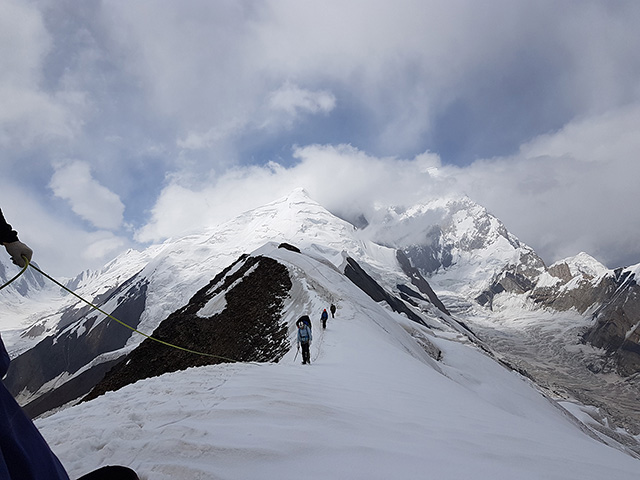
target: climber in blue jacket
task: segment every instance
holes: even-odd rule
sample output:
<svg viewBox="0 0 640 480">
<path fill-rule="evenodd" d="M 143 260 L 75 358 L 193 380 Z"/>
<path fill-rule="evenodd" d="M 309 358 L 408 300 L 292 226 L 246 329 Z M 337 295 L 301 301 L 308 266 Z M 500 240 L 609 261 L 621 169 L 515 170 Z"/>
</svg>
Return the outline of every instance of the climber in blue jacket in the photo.
<svg viewBox="0 0 640 480">
<path fill-rule="evenodd" d="M 297 334 L 298 344 L 302 349 L 302 354 L 303 364 L 310 364 L 310 347 L 312 339 L 311 321 L 307 315 L 303 315 L 305 316 L 300 317 L 297 323 L 298 330 Z"/>
</svg>

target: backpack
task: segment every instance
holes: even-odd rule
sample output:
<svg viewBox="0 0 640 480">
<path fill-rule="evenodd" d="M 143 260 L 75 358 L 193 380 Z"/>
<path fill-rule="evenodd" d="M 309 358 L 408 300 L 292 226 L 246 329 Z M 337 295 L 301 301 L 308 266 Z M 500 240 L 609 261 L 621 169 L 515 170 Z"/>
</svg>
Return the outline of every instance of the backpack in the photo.
<svg viewBox="0 0 640 480">
<path fill-rule="evenodd" d="M 303 322 L 310 330 L 312 327 L 312 326 L 310 318 L 306 315 L 300 317 L 297 323 Z"/>
</svg>

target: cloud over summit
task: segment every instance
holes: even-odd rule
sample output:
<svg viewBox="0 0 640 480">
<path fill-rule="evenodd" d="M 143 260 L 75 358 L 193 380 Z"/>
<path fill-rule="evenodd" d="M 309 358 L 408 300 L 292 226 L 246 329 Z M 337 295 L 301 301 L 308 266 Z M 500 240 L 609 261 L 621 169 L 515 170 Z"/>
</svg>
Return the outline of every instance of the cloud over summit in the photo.
<svg viewBox="0 0 640 480">
<path fill-rule="evenodd" d="M 465 193 L 501 218 L 515 234 L 541 252 L 547 261 L 584 249 L 611 266 L 640 258 L 640 252 L 631 238 L 637 238 L 638 215 L 634 210 L 633 179 L 637 177 L 640 58 L 640 4 L 634 1 L 516 2 L 505 0 L 445 2 L 415 0 L 329 1 L 319 3 L 279 0 L 260 2 L 94 2 L 1 0 L 0 59 L 5 66 L 0 75 L 0 204 L 9 218 L 26 213 L 9 211 L 20 204 L 12 196 L 29 197 L 38 208 L 26 214 L 64 223 L 62 230 L 79 231 L 77 249 L 92 252 L 93 263 L 53 267 L 70 274 L 109 259 L 96 244 L 95 236 L 107 231 L 119 245 L 130 246 L 198 227 L 182 202 L 202 202 L 209 221 L 270 201 L 301 185 L 326 206 L 365 209 L 377 202 L 408 203 L 436 195 Z M 39 253 L 53 263 L 59 256 L 45 249 Z M 24 237 L 39 237 L 44 233 L 37 228 L 24 232 Z"/>
</svg>

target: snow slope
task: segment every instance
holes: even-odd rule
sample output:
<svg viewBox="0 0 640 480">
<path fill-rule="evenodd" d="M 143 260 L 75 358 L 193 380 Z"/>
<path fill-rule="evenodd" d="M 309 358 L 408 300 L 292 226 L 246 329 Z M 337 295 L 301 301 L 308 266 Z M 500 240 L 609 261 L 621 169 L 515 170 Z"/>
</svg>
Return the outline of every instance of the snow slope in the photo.
<svg viewBox="0 0 640 480">
<path fill-rule="evenodd" d="M 277 364 L 229 364 L 196 368 L 145 380 L 38 420 L 37 424 L 74 478 L 103 464 L 124 464 L 136 469 L 143 480 L 184 479 L 314 479 L 341 478 L 355 479 L 422 478 L 457 479 L 636 479 L 640 468 L 639 460 L 593 439 L 566 411 L 537 392 L 524 378 L 503 367 L 449 328 L 430 330 L 409 321 L 369 299 L 328 262 L 317 261 L 313 256 L 267 246 L 260 250 L 288 266 L 295 284 L 283 320 L 291 324 L 302 311 L 312 316 L 314 331 L 311 366 L 301 366 L 295 347 Z M 324 332 L 320 327 L 319 313 L 334 299 L 339 310 Z M 426 337 L 443 351 L 442 361 L 436 362 L 420 347 L 420 338 Z M 292 343 L 296 331 L 290 329 Z"/>
</svg>

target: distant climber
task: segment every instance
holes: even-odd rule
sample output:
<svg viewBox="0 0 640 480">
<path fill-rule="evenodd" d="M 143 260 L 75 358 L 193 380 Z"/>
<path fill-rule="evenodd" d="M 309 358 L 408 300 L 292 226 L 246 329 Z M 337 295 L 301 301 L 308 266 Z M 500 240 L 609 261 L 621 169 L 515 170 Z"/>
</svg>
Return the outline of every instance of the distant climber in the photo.
<svg viewBox="0 0 640 480">
<path fill-rule="evenodd" d="M 324 309 L 321 315 L 322 326 L 324 330 L 325 328 L 326 330 L 326 323 L 328 318 L 328 314 L 326 309 Z"/>
<path fill-rule="evenodd" d="M 309 326 L 311 322 L 308 316 L 302 316 L 297 322 L 298 331 L 297 334 L 298 344 L 302 351 L 302 364 L 310 364 L 310 347 L 312 339 L 312 332 L 310 326 Z"/>
<path fill-rule="evenodd" d="M 331 311 L 332 318 L 335 318 L 336 306 L 333 304 L 331 304 L 330 309 L 330 313 Z"/>
</svg>

